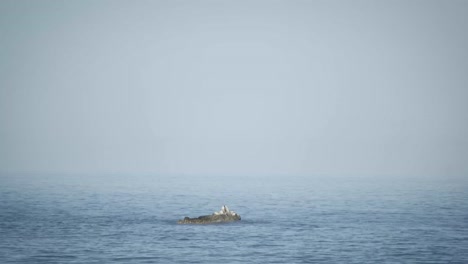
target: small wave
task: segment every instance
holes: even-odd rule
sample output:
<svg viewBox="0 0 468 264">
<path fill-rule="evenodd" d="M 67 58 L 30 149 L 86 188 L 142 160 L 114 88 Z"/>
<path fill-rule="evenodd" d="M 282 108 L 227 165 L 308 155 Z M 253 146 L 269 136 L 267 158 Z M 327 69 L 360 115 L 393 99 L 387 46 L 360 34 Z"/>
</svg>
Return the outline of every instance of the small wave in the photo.
<svg viewBox="0 0 468 264">
<path fill-rule="evenodd" d="M 115 261 L 120 261 L 129 262 L 137 260 L 159 260 L 160 258 L 161 257 L 153 256 L 136 256 L 134 257 L 115 257 L 110 260 Z"/>
</svg>

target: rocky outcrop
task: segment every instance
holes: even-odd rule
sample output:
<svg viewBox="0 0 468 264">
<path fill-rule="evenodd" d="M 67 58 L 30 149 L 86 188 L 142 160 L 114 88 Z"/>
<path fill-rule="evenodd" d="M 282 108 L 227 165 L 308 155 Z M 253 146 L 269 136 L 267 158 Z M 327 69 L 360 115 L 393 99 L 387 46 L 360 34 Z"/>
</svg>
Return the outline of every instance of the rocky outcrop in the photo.
<svg viewBox="0 0 468 264">
<path fill-rule="evenodd" d="M 211 215 L 199 216 L 201 217 L 196 218 L 192 218 L 186 217 L 183 219 L 178 221 L 178 224 L 204 224 L 221 223 L 237 221 L 241 220 L 241 219 L 240 215 L 239 215 L 233 211 L 231 211 L 225 206 L 223 206 L 220 212 L 216 212 Z"/>
</svg>

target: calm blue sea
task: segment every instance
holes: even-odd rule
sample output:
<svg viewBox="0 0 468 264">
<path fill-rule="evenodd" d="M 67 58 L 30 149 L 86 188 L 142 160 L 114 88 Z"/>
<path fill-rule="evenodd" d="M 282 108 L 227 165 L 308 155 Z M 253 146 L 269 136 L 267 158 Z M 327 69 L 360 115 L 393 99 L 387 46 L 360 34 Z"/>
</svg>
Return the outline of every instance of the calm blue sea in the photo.
<svg viewBox="0 0 468 264">
<path fill-rule="evenodd" d="M 307 177 L 174 177 L 130 175 L 122 176 L 0 175 L 0 263 L 468 263 L 468 181 L 463 179 L 393 179 L 346 177 L 319 178 Z M 228 224 L 202 225 L 177 225 L 176 221 L 186 216 L 194 217 L 218 211 L 224 203 L 242 216 L 242 221 Z"/>
</svg>

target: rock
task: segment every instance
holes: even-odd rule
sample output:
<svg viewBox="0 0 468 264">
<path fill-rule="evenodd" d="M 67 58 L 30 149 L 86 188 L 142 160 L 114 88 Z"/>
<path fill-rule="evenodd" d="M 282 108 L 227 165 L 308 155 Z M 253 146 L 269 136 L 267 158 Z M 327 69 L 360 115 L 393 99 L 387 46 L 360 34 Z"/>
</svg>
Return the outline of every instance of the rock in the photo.
<svg viewBox="0 0 468 264">
<path fill-rule="evenodd" d="M 178 221 L 178 224 L 204 224 L 221 223 L 237 221 L 241 220 L 241 219 L 240 215 L 239 215 L 233 211 L 228 211 L 230 210 L 226 208 L 228 207 L 223 206 L 221 211 L 220 212 L 216 212 L 211 215 L 199 216 L 201 217 L 196 218 L 192 218 L 186 217 L 183 219 Z"/>
</svg>

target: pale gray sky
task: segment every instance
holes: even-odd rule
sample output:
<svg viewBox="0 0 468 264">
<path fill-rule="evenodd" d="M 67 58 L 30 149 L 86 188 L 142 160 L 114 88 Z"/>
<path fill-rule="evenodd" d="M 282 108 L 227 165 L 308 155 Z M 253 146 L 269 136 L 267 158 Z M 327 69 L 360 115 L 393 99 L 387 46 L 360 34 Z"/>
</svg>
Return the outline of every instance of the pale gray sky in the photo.
<svg viewBox="0 0 468 264">
<path fill-rule="evenodd" d="M 463 176 L 468 174 L 468 1 L 180 1 L 0 1 L 0 172 L 67 173 L 127 173 L 241 175 L 299 174 L 304 175 L 400 175 Z"/>
</svg>

